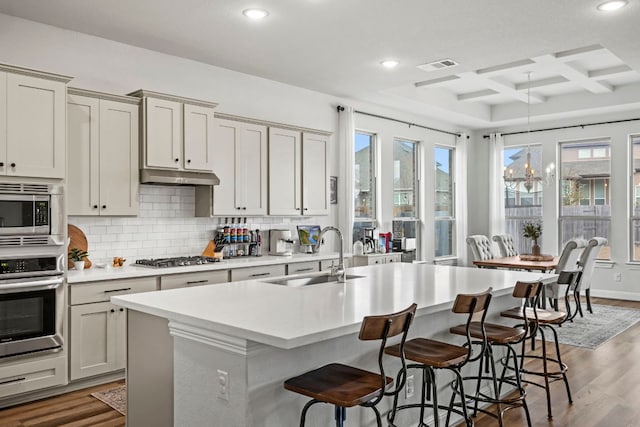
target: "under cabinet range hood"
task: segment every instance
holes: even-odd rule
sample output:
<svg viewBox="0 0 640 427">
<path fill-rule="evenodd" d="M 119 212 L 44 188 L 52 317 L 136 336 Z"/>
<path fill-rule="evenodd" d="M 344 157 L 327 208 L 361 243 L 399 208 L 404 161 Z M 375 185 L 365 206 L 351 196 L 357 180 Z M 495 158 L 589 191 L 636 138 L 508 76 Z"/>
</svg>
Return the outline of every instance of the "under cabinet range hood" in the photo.
<svg viewBox="0 0 640 427">
<path fill-rule="evenodd" d="M 219 185 L 220 181 L 215 173 L 203 172 L 198 172 L 171 170 L 155 169 L 144 168 L 140 170 L 140 182 L 144 184 L 182 185 L 199 185 L 208 186 Z"/>
</svg>

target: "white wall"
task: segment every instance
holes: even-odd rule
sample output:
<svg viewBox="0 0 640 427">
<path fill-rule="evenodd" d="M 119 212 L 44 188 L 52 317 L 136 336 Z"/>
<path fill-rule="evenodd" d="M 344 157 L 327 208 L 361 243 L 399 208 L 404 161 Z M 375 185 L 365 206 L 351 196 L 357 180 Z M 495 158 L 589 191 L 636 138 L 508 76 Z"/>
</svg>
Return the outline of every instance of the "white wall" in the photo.
<svg viewBox="0 0 640 427">
<path fill-rule="evenodd" d="M 592 295 L 615 298 L 640 300 L 640 265 L 629 263 L 630 251 L 629 213 L 631 209 L 630 204 L 629 171 L 629 134 L 640 134 L 640 121 L 631 121 L 622 123 L 564 129 L 559 130 L 509 136 L 505 136 L 505 146 L 521 146 L 529 143 L 542 145 L 542 164 L 546 166 L 550 161 L 558 165 L 558 142 L 603 137 L 611 138 L 611 179 L 610 186 L 612 211 L 610 244 L 611 248 L 611 263 L 597 263 L 592 284 Z M 488 140 L 481 137 L 489 132 L 478 132 L 473 135 L 476 161 L 469 164 L 470 181 L 469 185 L 474 187 L 475 191 L 470 191 L 470 203 L 478 207 L 473 217 L 470 216 L 469 227 L 470 234 L 488 234 L 488 208 L 487 204 L 488 174 L 487 166 L 489 146 Z M 559 247 L 558 212 L 559 208 L 557 186 L 551 185 L 544 188 L 544 205 L 543 210 L 544 232 L 543 253 L 559 254 Z M 563 122 L 540 123 L 530 126 L 534 129 L 619 120 L 633 118 L 634 114 L 619 114 L 614 115 L 589 117 Z M 524 128 L 509 128 L 496 130 L 500 132 L 520 131 Z M 614 281 L 614 273 L 622 273 L 622 282 Z"/>
</svg>

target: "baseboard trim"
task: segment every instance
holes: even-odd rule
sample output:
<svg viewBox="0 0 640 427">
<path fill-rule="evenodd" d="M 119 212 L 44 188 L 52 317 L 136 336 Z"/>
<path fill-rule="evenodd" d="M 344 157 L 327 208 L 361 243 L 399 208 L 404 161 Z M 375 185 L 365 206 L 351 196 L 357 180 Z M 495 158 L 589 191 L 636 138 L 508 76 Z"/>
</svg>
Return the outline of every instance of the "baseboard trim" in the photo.
<svg viewBox="0 0 640 427">
<path fill-rule="evenodd" d="M 623 300 L 634 301 L 640 301 L 640 293 L 634 292 L 615 291 L 605 290 L 601 290 L 591 289 L 591 295 L 594 297 Z"/>
</svg>

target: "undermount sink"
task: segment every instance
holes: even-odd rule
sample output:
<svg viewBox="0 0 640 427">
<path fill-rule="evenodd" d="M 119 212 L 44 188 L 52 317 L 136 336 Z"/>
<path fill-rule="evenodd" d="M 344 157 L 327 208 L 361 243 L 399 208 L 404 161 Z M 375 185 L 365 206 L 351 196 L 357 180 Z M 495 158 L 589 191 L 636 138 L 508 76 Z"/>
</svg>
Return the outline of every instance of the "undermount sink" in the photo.
<svg viewBox="0 0 640 427">
<path fill-rule="evenodd" d="M 322 275 L 305 276 L 301 276 L 289 278 L 285 278 L 276 280 L 265 280 L 266 283 L 274 284 L 279 285 L 291 287 L 300 287 L 319 284 L 326 283 L 331 283 L 338 282 L 338 276 L 333 275 L 329 274 L 320 274 Z M 366 276 L 352 275 L 347 275 L 346 280 L 361 278 Z"/>
</svg>

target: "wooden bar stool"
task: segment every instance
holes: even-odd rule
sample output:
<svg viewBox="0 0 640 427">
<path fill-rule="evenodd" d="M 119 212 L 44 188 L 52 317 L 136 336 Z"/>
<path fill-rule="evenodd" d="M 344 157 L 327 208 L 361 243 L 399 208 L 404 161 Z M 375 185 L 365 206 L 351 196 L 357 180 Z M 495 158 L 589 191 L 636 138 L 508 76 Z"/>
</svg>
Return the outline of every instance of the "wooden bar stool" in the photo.
<svg viewBox="0 0 640 427">
<path fill-rule="evenodd" d="M 403 356 L 406 336 L 417 307 L 415 303 L 405 310 L 387 315 L 369 316 L 365 317 L 362 323 L 359 335 L 359 340 L 382 340 L 378 354 L 378 362 L 380 373 L 376 373 L 337 363 L 329 364 L 287 380 L 284 383 L 285 389 L 313 398 L 303 408 L 301 415 L 300 426 L 304 427 L 307 410 L 316 403 L 324 403 L 333 404 L 335 408 L 335 421 L 337 427 L 343 427 L 346 416 L 346 408 L 357 406 L 370 407 L 375 412 L 378 427 L 382 427 L 381 417 L 376 405 L 381 401 L 385 394 L 398 394 L 404 385 L 404 381 L 397 383 L 393 391 L 385 393 L 388 386 L 393 382 L 392 378 L 386 376 L 383 363 L 384 350 L 388 339 L 401 334 L 401 340 L 398 346 L 403 368 L 407 365 Z"/>
<path fill-rule="evenodd" d="M 520 373 L 526 375 L 520 381 L 545 389 L 547 402 L 548 419 L 552 418 L 550 383 L 561 380 L 564 382 L 569 403 L 573 404 L 569 383 L 566 375 L 567 365 L 562 362 L 557 334 L 554 325 L 561 325 L 568 317 L 566 312 L 541 309 L 534 304 L 530 303 L 502 312 L 502 316 L 521 320 L 529 324 L 529 330 L 527 338 L 531 338 L 533 344 L 539 332 L 541 340 L 541 354 L 525 354 L 525 344 L 523 340 L 520 358 Z M 553 359 L 547 355 L 546 348 L 545 330 L 552 332 L 556 355 Z M 580 272 L 572 271 L 564 271 L 559 274 L 558 283 L 573 283 Z M 524 365 L 525 359 L 536 359 L 542 361 L 542 371 L 530 369 Z M 529 379 L 527 376 L 542 377 L 544 384 Z M 556 366 L 555 370 L 550 370 L 549 365 Z"/>
<path fill-rule="evenodd" d="M 467 314 L 466 329 L 467 342 L 461 346 L 424 338 L 415 338 L 406 342 L 404 348 L 404 355 L 406 359 L 416 363 L 409 364 L 398 372 L 398 382 L 404 383 L 408 369 L 422 369 L 421 403 L 398 405 L 398 393 L 394 397 L 393 406 L 387 417 L 390 426 L 397 427 L 394 423 L 397 412 L 405 409 L 420 408 L 420 419 L 418 427 L 427 427 L 424 418 L 425 408 L 432 408 L 435 426 L 439 426 L 439 420 L 438 409 L 447 409 L 447 415 L 445 425 L 449 424 L 451 412 L 457 413 L 463 416 L 468 426 L 474 425 L 468 415 L 461 372 L 461 368 L 471 361 L 477 360 L 484 352 L 484 347 L 476 357 L 472 355 L 471 325 L 477 320 L 480 331 L 484 331 L 484 321 L 491 298 L 491 288 L 481 294 L 458 294 L 453 305 L 452 312 L 460 314 Z M 453 398 L 448 407 L 438 405 L 435 369 L 446 369 L 453 372 L 461 396 L 459 405 L 460 409 L 454 408 Z M 402 349 L 398 344 L 385 348 L 386 353 L 398 357 L 402 357 Z M 428 383 L 431 387 L 427 391 Z"/>
<path fill-rule="evenodd" d="M 508 410 L 521 406 L 525 412 L 528 427 L 532 425 L 525 398 L 526 392 L 520 380 L 518 361 L 518 357 L 515 346 L 524 342 L 528 335 L 529 323 L 525 317 L 523 325 L 508 326 L 497 324 L 485 323 L 483 332 L 480 322 L 472 322 L 468 330 L 476 345 L 483 345 L 486 337 L 485 351 L 478 365 L 478 375 L 463 377 L 463 381 L 471 381 L 475 383 L 475 393 L 465 395 L 466 399 L 471 400 L 474 405 L 473 417 L 479 411 L 498 419 L 499 426 L 503 426 L 503 414 Z M 542 282 L 525 282 L 517 281 L 512 294 L 513 298 L 520 298 L 525 302 L 532 301 L 536 304 L 542 288 Z M 497 361 L 504 364 L 499 380 L 496 373 L 496 361 L 494 357 L 494 349 L 497 345 L 506 348 L 507 356 Z M 468 333 L 466 325 L 459 325 L 449 329 L 451 333 L 464 336 Z M 481 391 L 481 386 L 483 381 L 490 383 L 493 388 L 493 396 L 489 395 Z M 515 395 L 502 396 L 502 388 L 506 384 L 515 388 Z M 498 406 L 496 413 L 478 407 L 478 403 L 486 403 Z M 507 366 L 515 373 L 513 377 L 506 377 Z M 460 393 L 454 382 L 454 393 Z"/>
</svg>

